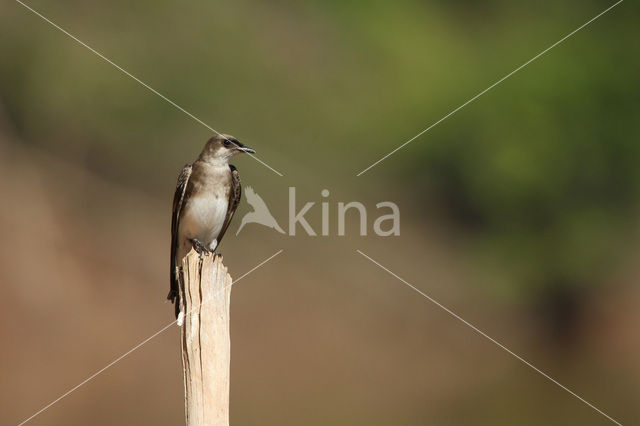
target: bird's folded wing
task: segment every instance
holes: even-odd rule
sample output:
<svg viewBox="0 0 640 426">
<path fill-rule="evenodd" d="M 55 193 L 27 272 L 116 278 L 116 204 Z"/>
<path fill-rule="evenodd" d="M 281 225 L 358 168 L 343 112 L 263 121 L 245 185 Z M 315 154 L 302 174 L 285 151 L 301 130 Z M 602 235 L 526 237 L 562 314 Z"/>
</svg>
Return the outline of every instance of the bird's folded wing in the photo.
<svg viewBox="0 0 640 426">
<path fill-rule="evenodd" d="M 184 197 L 192 170 L 192 164 L 186 164 L 179 175 L 173 201 L 171 231 L 171 253 L 170 292 L 168 298 L 173 301 L 174 301 L 178 293 L 178 280 L 176 267 L 177 263 L 176 255 L 177 249 L 179 243 L 178 238 L 178 229 L 180 216 L 183 204 Z"/>
<path fill-rule="evenodd" d="M 229 192 L 229 199 L 227 211 L 225 219 L 223 225 L 217 238 L 217 245 L 219 245 L 221 240 L 224 235 L 239 204 L 241 197 L 241 184 L 240 180 L 239 173 L 235 166 L 229 165 L 231 172 L 231 178 L 232 178 L 230 191 Z"/>
</svg>

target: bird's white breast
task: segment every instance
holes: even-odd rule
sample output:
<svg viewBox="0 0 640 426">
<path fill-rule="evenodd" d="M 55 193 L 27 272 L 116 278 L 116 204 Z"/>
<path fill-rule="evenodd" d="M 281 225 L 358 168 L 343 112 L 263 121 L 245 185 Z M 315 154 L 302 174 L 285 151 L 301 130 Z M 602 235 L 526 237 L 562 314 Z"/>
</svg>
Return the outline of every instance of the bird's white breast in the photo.
<svg viewBox="0 0 640 426">
<path fill-rule="evenodd" d="M 210 194 L 201 194 L 191 199 L 182 218 L 181 225 L 184 235 L 188 238 L 196 238 L 206 245 L 210 245 L 212 241 L 216 239 L 220 232 L 225 219 L 228 205 L 228 199 Z"/>
<path fill-rule="evenodd" d="M 192 245 L 190 239 L 195 238 L 212 250 L 216 249 L 218 235 L 222 229 L 229 205 L 229 185 L 224 185 L 224 181 L 230 178 L 229 167 L 217 167 L 201 166 L 206 168 L 201 169 L 203 175 L 199 181 L 194 182 L 195 188 L 188 200 L 183 207 L 184 211 L 181 216 L 179 230 L 180 242 L 179 255 L 184 255 L 190 250 Z"/>
</svg>

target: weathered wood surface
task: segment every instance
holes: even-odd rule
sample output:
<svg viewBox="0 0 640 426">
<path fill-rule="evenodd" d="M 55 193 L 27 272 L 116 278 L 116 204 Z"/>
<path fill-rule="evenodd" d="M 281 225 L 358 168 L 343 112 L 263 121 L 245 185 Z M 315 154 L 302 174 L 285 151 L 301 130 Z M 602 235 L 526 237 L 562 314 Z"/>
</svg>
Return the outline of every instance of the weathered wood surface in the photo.
<svg viewBox="0 0 640 426">
<path fill-rule="evenodd" d="M 182 308 L 185 315 L 181 333 L 185 396 L 185 414 L 187 426 L 225 426 L 229 424 L 230 345 L 230 297 L 232 280 L 222 262 L 222 256 L 207 255 L 202 258 L 193 250 L 182 260 L 183 270 L 181 288 L 184 304 Z"/>
</svg>

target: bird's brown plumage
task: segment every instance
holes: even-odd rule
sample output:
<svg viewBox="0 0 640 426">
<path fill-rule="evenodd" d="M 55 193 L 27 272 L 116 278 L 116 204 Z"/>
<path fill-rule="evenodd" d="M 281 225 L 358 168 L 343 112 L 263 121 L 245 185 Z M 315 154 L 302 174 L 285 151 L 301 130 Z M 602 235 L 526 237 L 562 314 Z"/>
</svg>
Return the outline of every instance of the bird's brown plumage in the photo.
<svg viewBox="0 0 640 426">
<path fill-rule="evenodd" d="M 178 179 L 173 201 L 173 205 L 171 231 L 171 260 L 170 283 L 170 291 L 167 298 L 175 304 L 175 310 L 176 318 L 180 310 L 179 301 L 179 282 L 180 264 L 182 259 L 177 259 L 178 245 L 180 244 L 179 237 L 179 233 L 180 221 L 184 206 L 194 189 L 195 184 L 190 178 L 194 167 L 199 160 L 193 164 L 187 164 L 182 170 Z M 234 165 L 228 165 L 231 178 L 231 183 L 229 193 L 228 204 L 225 218 L 222 226 L 216 238 L 217 243 L 216 247 L 219 245 L 226 231 L 239 204 L 241 197 L 241 184 L 238 171 Z"/>
<path fill-rule="evenodd" d="M 217 238 L 217 242 L 219 246 L 221 240 L 225 233 L 240 202 L 241 196 L 241 183 L 238 170 L 235 166 L 229 165 L 231 172 L 231 186 L 229 194 L 229 202 L 227 212 L 224 223 L 220 232 Z"/>
<path fill-rule="evenodd" d="M 178 234 L 179 220 L 185 193 L 192 170 L 192 164 L 186 164 L 179 175 L 173 200 L 171 228 L 171 256 L 170 263 L 171 267 L 170 276 L 170 291 L 167 298 L 175 304 L 176 317 L 178 315 L 179 309 L 179 305 L 177 302 L 179 291 L 178 275 L 179 271 L 176 258 L 178 242 Z"/>
</svg>

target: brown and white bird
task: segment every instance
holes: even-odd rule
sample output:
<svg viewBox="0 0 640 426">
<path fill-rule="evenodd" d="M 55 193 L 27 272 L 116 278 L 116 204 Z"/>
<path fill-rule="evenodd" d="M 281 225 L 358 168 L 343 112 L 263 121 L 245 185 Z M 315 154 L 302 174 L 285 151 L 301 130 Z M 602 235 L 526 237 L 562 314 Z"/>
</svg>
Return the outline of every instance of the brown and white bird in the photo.
<svg viewBox="0 0 640 426">
<path fill-rule="evenodd" d="M 175 304 L 176 318 L 180 311 L 181 302 L 179 298 L 179 277 L 181 260 L 193 247 L 199 254 L 208 254 L 215 251 L 226 231 L 241 199 L 241 185 L 238 170 L 228 162 L 236 155 L 242 153 L 256 153 L 253 149 L 246 147 L 233 136 L 220 134 L 209 139 L 201 153 L 195 162 L 184 167 L 179 176 L 173 202 L 171 233 L 171 256 L 170 291 L 167 298 Z"/>
</svg>

